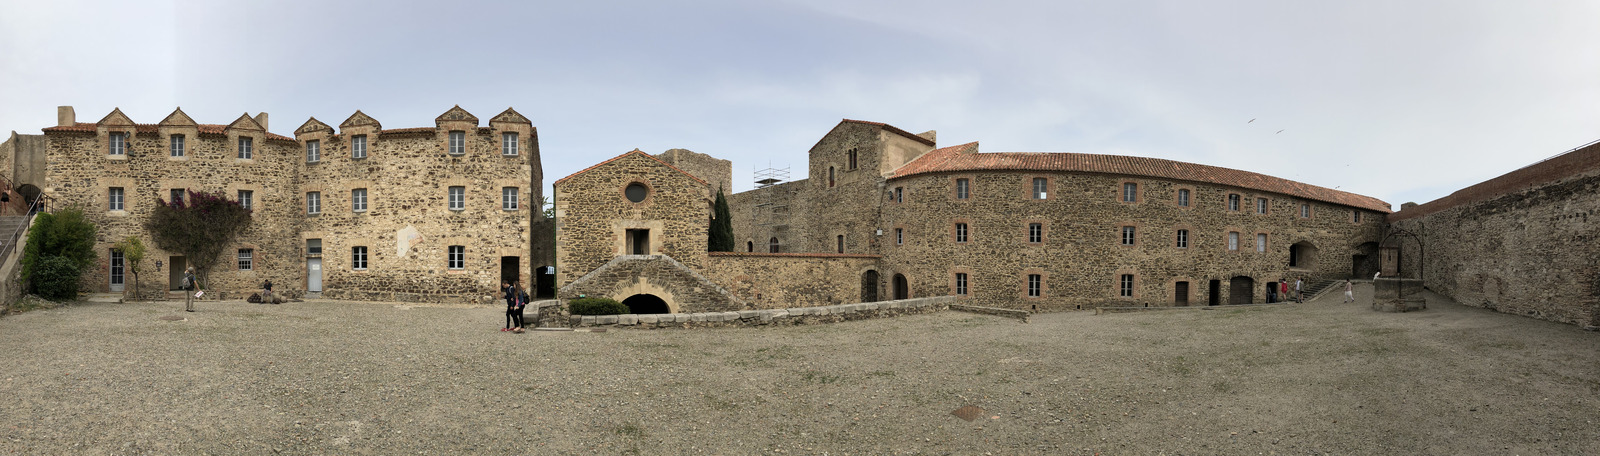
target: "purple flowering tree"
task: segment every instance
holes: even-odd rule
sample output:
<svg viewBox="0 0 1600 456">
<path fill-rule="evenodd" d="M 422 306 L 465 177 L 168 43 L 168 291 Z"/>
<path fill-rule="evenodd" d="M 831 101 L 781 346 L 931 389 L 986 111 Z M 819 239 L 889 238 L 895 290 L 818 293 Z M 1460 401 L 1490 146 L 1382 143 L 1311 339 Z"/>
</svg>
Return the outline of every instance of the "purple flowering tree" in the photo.
<svg viewBox="0 0 1600 456">
<path fill-rule="evenodd" d="M 238 234 L 250 225 L 251 219 L 251 210 L 244 207 L 237 201 L 230 200 L 220 193 L 188 191 L 186 200 L 169 202 L 159 199 L 157 208 L 144 225 L 151 233 L 156 246 L 164 250 L 182 254 L 196 270 L 197 281 L 204 283 L 210 268 L 215 265 L 224 251 L 233 244 Z"/>
</svg>

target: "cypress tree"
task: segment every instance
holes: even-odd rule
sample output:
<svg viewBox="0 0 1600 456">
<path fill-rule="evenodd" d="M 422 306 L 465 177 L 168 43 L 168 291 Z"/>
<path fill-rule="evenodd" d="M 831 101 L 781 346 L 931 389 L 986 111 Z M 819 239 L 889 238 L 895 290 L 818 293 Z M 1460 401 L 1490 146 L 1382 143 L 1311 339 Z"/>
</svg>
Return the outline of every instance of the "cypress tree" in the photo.
<svg viewBox="0 0 1600 456">
<path fill-rule="evenodd" d="M 710 224 L 708 244 L 708 250 L 715 252 L 720 251 L 724 252 L 733 251 L 734 246 L 733 233 L 731 222 L 731 211 L 721 188 L 719 187 L 714 205 L 714 214 Z"/>
</svg>

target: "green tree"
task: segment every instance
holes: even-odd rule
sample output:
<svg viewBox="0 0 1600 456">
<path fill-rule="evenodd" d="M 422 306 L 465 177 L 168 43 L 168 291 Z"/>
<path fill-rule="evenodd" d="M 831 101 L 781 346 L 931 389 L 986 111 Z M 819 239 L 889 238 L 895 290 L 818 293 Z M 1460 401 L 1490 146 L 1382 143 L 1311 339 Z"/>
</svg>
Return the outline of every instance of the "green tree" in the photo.
<svg viewBox="0 0 1600 456">
<path fill-rule="evenodd" d="M 30 292 L 52 300 L 76 298 L 81 273 L 95 264 L 96 256 L 94 248 L 96 227 L 86 219 L 82 207 L 72 206 L 50 213 L 41 213 L 35 217 L 22 258 L 22 277 L 29 285 Z"/>
<path fill-rule="evenodd" d="M 708 244 L 708 250 L 715 252 L 729 252 L 734 250 L 733 230 L 731 223 L 731 213 L 727 201 L 721 188 L 719 186 L 714 205 L 714 215 L 710 225 Z"/>
<path fill-rule="evenodd" d="M 550 197 L 541 197 L 541 207 L 544 218 L 549 219 L 555 219 L 555 209 L 549 198 Z"/>
<path fill-rule="evenodd" d="M 227 199 L 223 194 L 188 191 L 186 201 L 167 202 L 158 199 L 158 206 L 144 225 L 151 233 L 156 246 L 164 250 L 181 253 L 196 270 L 197 281 L 204 284 L 209 270 L 217 261 L 225 249 L 231 246 L 239 233 L 249 226 L 252 219 L 250 210 L 243 207 L 239 202 Z"/>
<path fill-rule="evenodd" d="M 142 242 L 139 238 L 130 235 L 112 247 L 122 253 L 124 258 L 125 269 L 133 275 L 134 292 L 135 300 L 140 296 L 139 285 L 139 267 L 145 255 L 146 249 Z"/>
</svg>

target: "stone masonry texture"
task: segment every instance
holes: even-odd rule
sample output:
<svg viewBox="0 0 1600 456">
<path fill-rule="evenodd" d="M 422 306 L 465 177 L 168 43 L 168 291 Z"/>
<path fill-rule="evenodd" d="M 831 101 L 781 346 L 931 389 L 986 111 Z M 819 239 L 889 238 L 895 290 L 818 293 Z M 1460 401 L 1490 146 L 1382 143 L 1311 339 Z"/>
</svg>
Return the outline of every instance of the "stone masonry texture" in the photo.
<svg viewBox="0 0 1600 456">
<path fill-rule="evenodd" d="M 319 261 L 324 297 L 416 301 L 475 302 L 495 293 L 502 278 L 502 257 L 517 257 L 517 267 L 504 276 L 531 280 L 532 225 L 542 193 L 536 131 L 528 120 L 510 108 L 480 128 L 477 119 L 457 106 L 436 119 L 436 127 L 388 130 L 358 110 L 338 130 L 311 118 L 296 130 L 294 139 L 266 132 L 265 115 L 243 116 L 228 125 L 197 124 L 179 109 L 157 124 L 137 124 L 117 110 L 100 121 L 45 128 L 48 162 L 40 188 L 58 204 L 80 204 L 100 230 L 96 246 L 101 264 L 84 277 L 83 290 L 108 292 L 111 245 L 128 236 L 140 237 L 149 249 L 139 279 L 142 292 L 161 295 L 175 284 L 181 257 L 157 248 L 142 226 L 156 203 L 178 189 L 219 193 L 236 200 L 242 191 L 251 193 L 252 223 L 212 267 L 206 285 L 219 298 L 247 297 L 270 278 L 276 291 L 295 297 L 308 291 L 312 263 Z M 403 255 L 398 255 L 396 233 L 408 225 L 420 232 L 420 240 Z M 111 154 L 107 144 L 112 133 L 127 134 L 130 139 L 126 154 Z M 447 153 L 451 131 L 462 131 L 466 146 L 463 154 Z M 124 190 L 124 208 L 113 211 L 107 198 L 112 187 Z M 464 207 L 449 208 L 449 187 L 463 186 Z M 503 154 L 502 142 L 507 132 L 517 136 L 517 154 Z M 367 263 L 363 270 L 352 263 L 355 247 L 366 247 Z M 449 264 L 449 246 L 463 246 L 462 264 Z M 365 141 L 365 157 L 353 156 L 352 144 L 358 136 Z M 238 251 L 250 249 L 250 268 L 241 268 Z M 502 205 L 507 189 L 515 189 L 517 205 Z M 172 153 L 173 137 L 183 137 L 182 156 Z M 241 138 L 250 140 L 249 158 L 241 157 Z M 321 254 L 309 250 L 308 240 L 321 240 Z M 353 204 L 358 193 L 365 193 L 365 208 Z M 314 192 L 320 205 L 313 211 L 308 202 Z M 316 144 L 317 156 L 311 156 L 309 144 Z"/>
</svg>

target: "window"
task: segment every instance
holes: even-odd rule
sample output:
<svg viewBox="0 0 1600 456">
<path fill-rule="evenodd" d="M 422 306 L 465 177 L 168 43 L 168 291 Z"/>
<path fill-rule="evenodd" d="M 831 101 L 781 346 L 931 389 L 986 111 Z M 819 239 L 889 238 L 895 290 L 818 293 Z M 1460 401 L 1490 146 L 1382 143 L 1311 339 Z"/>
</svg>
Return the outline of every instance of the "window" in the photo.
<svg viewBox="0 0 1600 456">
<path fill-rule="evenodd" d="M 367 158 L 367 135 L 356 135 L 352 137 L 351 144 L 352 158 Z"/>
<path fill-rule="evenodd" d="M 127 133 L 121 132 L 113 132 L 109 134 L 109 155 L 125 155 L 127 151 Z"/>
<path fill-rule="evenodd" d="M 179 205 L 183 204 L 185 195 L 186 193 L 186 189 L 171 189 L 169 192 L 169 203 Z"/>
<path fill-rule="evenodd" d="M 452 155 L 461 155 L 465 153 L 464 139 L 465 133 L 464 131 L 450 131 L 448 134 L 448 153 Z"/>
<path fill-rule="evenodd" d="M 836 246 L 837 253 L 844 253 L 845 243 L 845 237 L 842 235 L 837 235 L 836 240 L 837 248 Z"/>
<path fill-rule="evenodd" d="M 238 256 L 238 266 L 239 270 L 253 270 L 253 249 L 239 249 L 237 254 Z"/>
<path fill-rule="evenodd" d="M 858 168 L 858 148 L 852 148 L 847 151 L 848 165 L 848 170 L 854 170 Z"/>
<path fill-rule="evenodd" d="M 1177 230 L 1176 247 L 1179 248 L 1187 248 L 1189 241 L 1189 234 L 1188 230 L 1184 229 Z"/>
<path fill-rule="evenodd" d="M 955 294 L 959 296 L 964 296 L 968 295 L 968 277 L 967 273 L 955 273 Z"/>
<path fill-rule="evenodd" d="M 1266 244 L 1267 246 L 1268 235 L 1264 233 L 1258 233 L 1256 237 L 1256 252 L 1261 253 L 1266 252 Z"/>
<path fill-rule="evenodd" d="M 306 255 L 321 255 L 322 251 L 322 244 L 321 239 L 306 239 Z"/>
<path fill-rule="evenodd" d="M 175 134 L 170 136 L 169 143 L 170 157 L 181 157 L 185 156 L 185 138 L 183 135 Z"/>
<path fill-rule="evenodd" d="M 306 161 L 310 163 L 320 162 L 320 140 L 310 140 L 305 143 L 306 155 Z"/>
<path fill-rule="evenodd" d="M 240 137 L 238 140 L 238 148 L 237 159 L 253 159 L 253 138 L 247 137 Z"/>
<path fill-rule="evenodd" d="M 507 156 L 515 156 L 519 154 L 518 141 L 518 134 L 513 132 L 502 133 L 502 155 Z"/>
<path fill-rule="evenodd" d="M 242 207 L 248 210 L 253 208 L 253 191 L 249 190 L 239 190 L 237 193 L 237 198 Z"/>
<path fill-rule="evenodd" d="M 747 241 L 747 252 L 749 252 L 753 253 L 753 247 L 754 249 L 753 241 Z"/>
<path fill-rule="evenodd" d="M 968 239 L 968 227 L 967 223 L 955 223 L 955 242 L 960 243 L 965 243 Z"/>
<path fill-rule="evenodd" d="M 352 189 L 351 193 L 352 211 L 355 212 L 362 212 L 366 211 L 368 207 L 367 200 L 367 189 L 363 188 Z"/>
<path fill-rule="evenodd" d="M 1122 235 L 1121 240 L 1121 244 L 1127 246 L 1135 245 L 1135 227 L 1131 226 L 1125 226 L 1121 228 Z"/>
<path fill-rule="evenodd" d="M 1353 218 L 1353 222 L 1356 223 L 1360 223 L 1361 221 L 1361 215 L 1362 215 L 1360 211 L 1352 211 Z"/>
<path fill-rule="evenodd" d="M 1040 297 L 1042 294 L 1042 275 L 1038 274 L 1029 274 L 1027 278 L 1027 297 Z"/>
<path fill-rule="evenodd" d="M 1177 195 L 1177 205 L 1181 207 L 1188 207 L 1190 199 L 1190 190 L 1186 189 L 1179 189 Z"/>
<path fill-rule="evenodd" d="M 366 270 L 368 266 L 367 259 L 367 247 L 363 246 L 352 247 L 352 255 L 351 259 L 352 263 L 352 269 L 357 270 Z"/>
<path fill-rule="evenodd" d="M 1131 274 L 1122 274 L 1120 277 L 1120 287 L 1119 296 L 1124 297 L 1133 297 L 1133 280 L 1134 276 Z"/>
<path fill-rule="evenodd" d="M 120 250 L 114 249 L 110 249 L 110 285 L 122 285 L 125 281 L 124 268 L 125 270 L 125 259 L 123 254 Z"/>
<path fill-rule="evenodd" d="M 828 170 L 828 187 L 831 188 L 835 186 L 835 168 L 830 166 Z"/>
<path fill-rule="evenodd" d="M 120 187 L 110 187 L 108 195 L 108 210 L 113 211 L 120 211 L 125 210 L 124 201 L 124 188 Z"/>
<path fill-rule="evenodd" d="M 1311 214 L 1310 208 L 1309 204 L 1302 204 L 1300 208 L 1300 216 L 1303 218 L 1310 218 Z"/>
<path fill-rule="evenodd" d="M 894 202 L 899 203 L 903 203 L 903 196 L 904 194 L 903 187 L 896 187 L 893 192 L 893 198 Z"/>
<path fill-rule="evenodd" d="M 1043 232 L 1042 223 L 1030 223 L 1028 226 L 1028 243 L 1042 243 L 1043 237 Z"/>
<path fill-rule="evenodd" d="M 895 241 L 896 245 L 903 245 L 903 228 L 894 228 L 895 237 Z"/>
<path fill-rule="evenodd" d="M 956 199 L 968 199 L 970 192 L 970 180 L 966 178 L 960 178 L 956 180 Z"/>
<path fill-rule="evenodd" d="M 1228 234 L 1227 249 L 1231 251 L 1237 251 L 1239 242 L 1239 232 L 1229 232 Z"/>
<path fill-rule="evenodd" d="M 1032 178 L 1032 199 L 1041 200 L 1047 199 L 1047 194 L 1048 180 L 1045 178 Z"/>
<path fill-rule="evenodd" d="M 769 253 L 780 253 L 780 247 L 778 239 L 776 237 L 772 237 L 769 241 Z"/>
<path fill-rule="evenodd" d="M 649 188 L 642 183 L 634 182 L 625 187 L 624 192 L 624 196 L 630 201 L 636 203 L 644 201 L 648 196 L 649 192 Z"/>
<path fill-rule="evenodd" d="M 1257 204 L 1256 213 L 1261 214 L 1267 214 L 1269 205 L 1267 198 L 1257 198 Z"/>
<path fill-rule="evenodd" d="M 1137 202 L 1137 183 L 1128 182 L 1123 184 L 1123 190 L 1122 201 L 1131 203 L 1133 202 Z"/>
<path fill-rule="evenodd" d="M 1228 207 L 1227 205 L 1229 211 L 1239 211 L 1241 198 L 1239 194 L 1229 194 L 1228 197 Z"/>
<path fill-rule="evenodd" d="M 320 192 L 308 192 L 306 196 L 307 212 L 309 214 L 320 214 Z"/>
<path fill-rule="evenodd" d="M 519 210 L 518 193 L 518 187 L 502 187 L 502 210 Z"/>
<path fill-rule="evenodd" d="M 452 186 L 448 188 L 448 208 L 451 210 L 464 210 L 464 186 Z"/>
<path fill-rule="evenodd" d="M 456 270 L 464 269 L 464 255 L 465 247 L 457 245 L 448 247 L 448 256 L 447 260 L 449 269 Z"/>
</svg>

